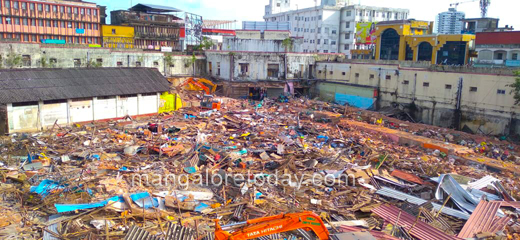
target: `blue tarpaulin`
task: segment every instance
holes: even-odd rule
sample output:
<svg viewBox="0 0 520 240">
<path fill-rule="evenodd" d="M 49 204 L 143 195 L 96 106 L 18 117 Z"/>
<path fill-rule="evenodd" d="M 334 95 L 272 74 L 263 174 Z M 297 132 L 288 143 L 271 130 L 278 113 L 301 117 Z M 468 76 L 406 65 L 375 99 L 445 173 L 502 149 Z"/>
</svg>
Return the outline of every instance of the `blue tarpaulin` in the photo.
<svg viewBox="0 0 520 240">
<path fill-rule="evenodd" d="M 144 206 L 145 209 L 151 208 L 153 205 L 153 207 L 157 207 L 160 205 L 159 204 L 156 198 L 152 198 L 148 192 L 141 192 L 143 193 L 138 193 L 130 195 L 130 197 L 138 206 L 142 208 Z"/>
<path fill-rule="evenodd" d="M 67 186 L 65 185 L 60 185 L 59 182 L 58 182 L 51 180 L 45 179 L 47 180 L 43 180 L 38 186 L 31 186 L 30 188 L 30 192 L 32 193 L 36 193 L 43 197 L 45 197 L 49 195 L 53 190 L 58 190 L 63 189 Z"/>
<path fill-rule="evenodd" d="M 344 105 L 347 103 L 351 106 L 363 109 L 370 109 L 374 105 L 375 99 L 373 98 L 351 95 L 336 93 L 335 96 L 335 101 L 340 104 Z"/>
<path fill-rule="evenodd" d="M 55 204 L 58 213 L 69 212 L 79 210 L 91 209 L 93 208 L 102 207 L 107 205 L 109 201 L 115 201 L 124 202 L 124 200 L 122 196 L 114 196 L 114 197 L 101 201 L 93 203 L 77 204 Z"/>
</svg>

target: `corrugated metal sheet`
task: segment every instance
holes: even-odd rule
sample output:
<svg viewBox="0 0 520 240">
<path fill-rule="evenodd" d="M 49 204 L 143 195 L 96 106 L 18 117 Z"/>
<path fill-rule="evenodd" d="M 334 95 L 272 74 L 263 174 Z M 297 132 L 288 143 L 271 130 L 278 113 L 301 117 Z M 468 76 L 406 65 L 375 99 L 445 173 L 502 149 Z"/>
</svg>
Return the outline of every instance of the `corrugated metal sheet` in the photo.
<svg viewBox="0 0 520 240">
<path fill-rule="evenodd" d="M 60 236 L 57 229 L 58 227 L 58 223 L 54 223 L 45 228 L 48 231 L 43 231 L 43 240 L 60 240 L 52 234 L 50 232 L 54 233 L 58 236 Z M 49 221 L 59 218 L 62 215 L 53 215 L 49 217 Z"/>
<path fill-rule="evenodd" d="M 134 225 L 130 229 L 126 235 L 124 239 L 127 240 L 194 240 L 196 235 L 194 229 L 184 227 L 180 225 L 169 222 L 171 223 L 167 223 L 168 229 L 166 233 L 166 237 L 164 238 L 160 236 L 153 236 L 145 230 Z"/>
<path fill-rule="evenodd" d="M 247 21 L 243 21 L 242 24 L 242 30 L 261 30 L 259 31 L 271 30 L 290 31 L 290 22 L 277 22 Z"/>
<path fill-rule="evenodd" d="M 382 232 L 378 231 L 371 230 L 367 232 L 369 232 L 374 237 L 378 239 L 389 240 L 399 240 L 398 238 L 394 237 Z M 367 230 L 361 228 L 349 226 L 341 226 L 337 229 L 341 232 L 358 232 L 367 231 Z"/>
<path fill-rule="evenodd" d="M 427 201 L 423 199 L 403 193 L 394 189 L 386 187 L 382 187 L 381 189 L 376 192 L 376 194 L 377 194 L 395 199 L 397 199 L 403 201 L 407 201 L 414 204 L 419 205 L 426 203 Z M 470 215 L 464 212 L 447 207 L 444 207 L 443 209 L 441 205 L 434 203 L 432 203 L 433 207 L 436 211 L 438 211 L 442 208 L 442 211 L 441 212 L 447 215 L 455 217 L 466 220 L 469 219 Z"/>
<path fill-rule="evenodd" d="M 163 92 L 169 90 L 170 84 L 161 74 L 157 69 L 153 68 L 76 68 L 74 69 L 18 69 L 0 70 L 0 103 L 11 103 L 67 99 L 93 97 L 112 96 L 145 93 Z"/>
<path fill-rule="evenodd" d="M 437 200 L 444 201 L 445 197 L 443 193 L 444 191 L 447 195 L 451 195 L 451 200 L 453 200 L 456 205 L 461 209 L 471 213 L 473 212 L 478 204 L 478 199 L 477 199 L 460 186 L 460 184 L 450 175 L 441 175 L 439 178 L 439 184 L 436 191 L 435 196 Z"/>
<path fill-rule="evenodd" d="M 491 233 L 495 233 L 504 229 L 507 224 L 508 224 L 512 217 L 508 216 L 507 217 L 497 218 L 496 219 L 491 226 L 489 230 Z"/>
<path fill-rule="evenodd" d="M 157 236 L 153 236 L 148 232 L 145 230 L 140 228 L 135 225 L 133 225 L 128 232 L 125 237 L 124 240 L 161 240 L 161 238 Z"/>
<path fill-rule="evenodd" d="M 479 190 L 484 188 L 490 185 L 492 185 L 492 183 L 496 181 L 501 181 L 498 179 L 488 175 L 480 179 L 473 182 L 468 183 L 468 188 L 474 189 L 478 189 Z"/>
<path fill-rule="evenodd" d="M 502 201 L 501 204 L 501 206 L 507 207 L 511 207 L 515 208 L 520 209 L 520 202 L 516 201 Z"/>
<path fill-rule="evenodd" d="M 422 221 L 416 221 L 416 217 L 415 217 L 396 207 L 391 205 L 383 205 L 377 208 L 373 209 L 372 208 L 372 212 L 379 216 L 390 223 L 396 225 L 403 227 L 407 232 L 409 231 L 411 235 L 421 240 L 437 240 L 441 239 L 446 240 L 453 239 L 455 240 L 460 238 L 446 234 L 442 231 L 431 226 L 427 224 Z"/>
<path fill-rule="evenodd" d="M 395 169 L 391 174 L 391 176 L 410 182 L 422 185 L 426 184 L 425 183 L 422 179 L 417 176 L 410 173 L 405 172 Z"/>
<path fill-rule="evenodd" d="M 482 232 L 489 232 L 492 225 L 495 220 L 497 213 L 502 203 L 498 202 L 493 202 L 481 201 L 478 205 L 468 221 L 467 221 L 462 229 L 458 235 L 458 237 L 463 238 L 469 238 L 474 237 L 475 234 Z"/>
</svg>

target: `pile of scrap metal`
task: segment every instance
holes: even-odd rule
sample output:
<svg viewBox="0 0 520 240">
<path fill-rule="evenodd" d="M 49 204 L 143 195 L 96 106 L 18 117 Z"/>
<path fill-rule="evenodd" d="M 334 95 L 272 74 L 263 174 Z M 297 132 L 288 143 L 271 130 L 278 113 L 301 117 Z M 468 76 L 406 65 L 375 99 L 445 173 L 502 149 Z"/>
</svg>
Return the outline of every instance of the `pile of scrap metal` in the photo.
<svg viewBox="0 0 520 240">
<path fill-rule="evenodd" d="M 516 144 L 499 142 L 480 136 L 461 135 L 468 141 L 485 142 L 504 149 L 511 145 L 506 158 L 488 158 L 472 146 L 457 144 L 457 140 L 445 141 L 446 133 L 442 137 L 413 134 L 423 126 L 375 116 L 362 110 L 341 109 L 324 102 L 302 99 L 289 99 L 287 103 L 265 98 L 262 103 L 247 100 L 226 99 L 220 111 L 201 111 L 199 107 L 184 108 L 172 113 L 148 118 L 56 127 L 37 133 L 20 133 L 0 138 L 0 189 L 3 198 L 0 204 L 0 238 L 55 239 L 214 239 L 220 236 L 232 236 L 263 219 L 271 220 L 283 213 L 313 212 L 317 217 L 291 218 L 298 229 L 258 224 L 259 229 L 247 228 L 251 238 L 268 239 L 312 239 L 327 236 L 302 226 L 322 223 L 330 234 L 329 239 L 407 239 L 520 238 L 519 167 L 514 161 L 518 155 Z"/>
</svg>

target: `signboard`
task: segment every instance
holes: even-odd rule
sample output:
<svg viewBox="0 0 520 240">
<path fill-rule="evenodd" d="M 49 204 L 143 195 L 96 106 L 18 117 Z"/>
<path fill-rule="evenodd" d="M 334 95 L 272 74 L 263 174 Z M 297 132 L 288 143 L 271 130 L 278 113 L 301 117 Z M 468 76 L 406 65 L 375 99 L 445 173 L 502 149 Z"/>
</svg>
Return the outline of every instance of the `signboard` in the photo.
<svg viewBox="0 0 520 240">
<path fill-rule="evenodd" d="M 428 29 L 429 25 L 429 23 L 424 21 L 411 21 L 411 28 L 417 28 Z"/>
<path fill-rule="evenodd" d="M 85 33 L 85 29 L 77 29 L 79 28 L 75 29 L 76 34 L 84 34 Z"/>
<path fill-rule="evenodd" d="M 173 50 L 173 48 L 171 47 L 161 47 L 161 52 L 172 52 Z"/>
<path fill-rule="evenodd" d="M 203 38 L 202 33 L 203 21 L 202 16 L 197 15 L 189 13 L 185 13 L 185 44 L 188 45 L 200 45 L 202 42 Z"/>
<path fill-rule="evenodd" d="M 41 42 L 45 44 L 66 44 L 66 40 L 50 39 L 42 39 Z"/>
<path fill-rule="evenodd" d="M 355 36 L 356 40 L 356 44 L 375 44 L 376 36 L 375 37 L 376 27 L 377 22 L 361 22 L 356 24 L 356 32 Z"/>
<path fill-rule="evenodd" d="M 89 44 L 88 46 L 92 48 L 99 48 L 102 46 L 98 44 Z"/>
<path fill-rule="evenodd" d="M 148 45 L 148 47 L 146 47 L 150 50 L 153 50 L 154 48 L 154 46 L 152 45 Z"/>
</svg>

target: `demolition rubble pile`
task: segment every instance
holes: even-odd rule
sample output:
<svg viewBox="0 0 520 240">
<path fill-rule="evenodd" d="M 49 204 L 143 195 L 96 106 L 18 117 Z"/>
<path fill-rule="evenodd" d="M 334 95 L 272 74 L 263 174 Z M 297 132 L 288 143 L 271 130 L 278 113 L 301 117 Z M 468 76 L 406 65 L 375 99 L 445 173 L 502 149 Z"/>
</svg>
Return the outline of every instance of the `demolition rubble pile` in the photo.
<svg viewBox="0 0 520 240">
<path fill-rule="evenodd" d="M 507 142 L 376 116 L 372 113 L 342 108 L 322 102 L 296 99 L 283 103 L 271 100 L 260 102 L 227 99 L 220 112 L 187 107 L 176 112 L 146 119 L 125 120 L 65 127 L 57 125 L 43 132 L 13 134 L 0 140 L 1 181 L 0 238 L 90 239 L 212 239 L 216 218 L 223 225 L 282 213 L 312 211 L 321 216 L 333 232 L 366 232 L 379 239 L 455 239 L 470 238 L 519 239 L 520 187 L 518 164 L 518 146 Z M 302 234 L 290 231 L 286 236 Z"/>
</svg>

